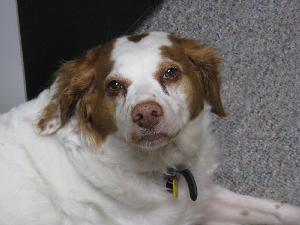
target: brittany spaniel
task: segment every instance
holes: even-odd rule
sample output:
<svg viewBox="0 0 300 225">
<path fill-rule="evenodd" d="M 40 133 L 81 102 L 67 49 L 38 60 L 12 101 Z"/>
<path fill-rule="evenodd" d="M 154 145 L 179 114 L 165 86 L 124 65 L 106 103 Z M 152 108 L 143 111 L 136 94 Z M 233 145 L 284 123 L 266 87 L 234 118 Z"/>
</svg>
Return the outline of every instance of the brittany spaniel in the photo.
<svg viewBox="0 0 300 225">
<path fill-rule="evenodd" d="M 153 32 L 144 34 L 120 37 L 90 50 L 83 56 L 63 64 L 57 72 L 57 77 L 50 89 L 44 91 L 36 98 L 0 116 L 0 225 L 196 225 L 252 224 L 287 225 L 300 225 L 300 208 L 278 202 L 239 195 L 214 184 L 211 178 L 217 165 L 216 156 L 219 147 L 212 134 L 210 126 L 210 111 L 224 118 L 226 114 L 221 103 L 219 66 L 221 58 L 216 55 L 215 50 L 193 40 L 181 38 L 163 32 Z"/>
</svg>

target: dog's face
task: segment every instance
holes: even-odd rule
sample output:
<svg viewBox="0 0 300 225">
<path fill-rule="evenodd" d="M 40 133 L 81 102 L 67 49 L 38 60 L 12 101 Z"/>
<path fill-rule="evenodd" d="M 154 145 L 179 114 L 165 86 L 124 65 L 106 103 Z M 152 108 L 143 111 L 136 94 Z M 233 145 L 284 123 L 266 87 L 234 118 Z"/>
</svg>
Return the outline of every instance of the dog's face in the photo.
<svg viewBox="0 0 300 225">
<path fill-rule="evenodd" d="M 83 132 L 90 136 L 97 144 L 101 144 L 108 135 L 116 135 L 128 143 L 144 149 L 156 149 L 169 143 L 189 121 L 197 117 L 203 109 L 205 100 L 211 104 L 213 112 L 221 116 L 225 115 L 220 98 L 220 89 L 219 66 L 220 58 L 215 55 L 214 50 L 192 40 L 179 38 L 165 33 L 154 32 L 138 35 L 122 37 L 109 42 L 101 47 L 91 49 L 84 57 L 66 63 L 59 69 L 57 79 L 53 88 L 54 92 L 52 99 L 42 113 L 38 126 L 43 134 L 49 134 L 66 124 L 72 116 L 76 117 Z"/>
</svg>

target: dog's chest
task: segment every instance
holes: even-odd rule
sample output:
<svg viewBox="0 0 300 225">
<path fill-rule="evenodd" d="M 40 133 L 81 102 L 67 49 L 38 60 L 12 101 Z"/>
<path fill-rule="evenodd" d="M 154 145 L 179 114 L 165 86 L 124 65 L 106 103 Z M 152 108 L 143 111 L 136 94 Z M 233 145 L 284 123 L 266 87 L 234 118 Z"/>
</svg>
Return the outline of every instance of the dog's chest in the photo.
<svg viewBox="0 0 300 225">
<path fill-rule="evenodd" d="M 176 224 L 181 225 L 188 224 L 186 221 L 185 215 L 191 206 L 192 202 L 189 198 L 188 194 L 183 186 L 185 184 L 180 182 L 181 187 L 179 191 L 179 199 L 174 199 L 171 193 L 167 192 L 165 189 L 165 179 L 159 184 L 153 184 L 146 188 L 145 186 L 141 187 L 133 186 L 119 183 L 112 186 L 106 183 L 107 186 L 100 189 L 92 189 L 88 186 L 78 189 L 72 193 L 73 199 L 69 202 L 72 204 L 66 206 L 70 212 L 70 219 L 72 218 L 71 224 L 76 224 L 76 220 L 73 221 L 78 215 L 89 224 L 131 225 L 135 225 L 139 224 L 148 225 L 158 224 L 163 225 L 172 225 Z M 116 186 L 120 186 L 120 190 L 113 190 Z M 73 208 L 74 201 L 76 203 L 74 208 Z"/>
<path fill-rule="evenodd" d="M 109 155 L 103 154 L 96 156 L 85 151 L 80 151 L 76 148 L 69 148 L 67 155 L 73 164 L 73 168 L 75 168 L 82 179 L 83 186 L 72 194 L 72 203 L 76 202 L 76 207 L 70 209 L 71 218 L 75 218 L 79 215 L 87 221 L 91 221 L 90 224 L 122 224 L 126 225 L 145 224 L 156 224 L 167 225 L 172 224 L 185 225 L 192 224 L 187 222 L 186 218 L 186 212 L 191 208 L 192 202 L 190 199 L 187 184 L 182 176 L 179 180 L 179 198 L 177 201 L 166 189 L 167 179 L 163 173 L 155 174 L 139 175 L 136 173 L 125 172 L 120 165 L 112 167 L 110 159 L 121 159 L 128 162 L 133 162 L 125 157 L 120 157 L 119 152 L 115 153 L 118 157 L 114 156 L 114 149 L 110 148 Z M 73 220 L 71 224 L 77 223 Z"/>
<path fill-rule="evenodd" d="M 187 224 L 184 217 L 186 209 L 186 203 L 182 202 L 167 201 L 158 205 L 147 205 L 139 207 L 127 206 L 116 201 L 105 201 L 104 202 L 102 198 L 100 205 L 94 202 L 85 202 L 80 204 L 80 207 L 83 213 L 81 215 L 81 221 L 85 220 L 87 224 L 99 224 L 122 225 L 140 225 L 138 224 L 149 225 L 157 224 L 164 225 L 172 225 L 176 224 L 181 225 Z M 76 224 L 74 220 L 78 215 L 71 215 L 73 216 L 69 217 L 73 219 L 71 224 Z M 78 213 L 74 211 L 75 214 Z"/>
</svg>

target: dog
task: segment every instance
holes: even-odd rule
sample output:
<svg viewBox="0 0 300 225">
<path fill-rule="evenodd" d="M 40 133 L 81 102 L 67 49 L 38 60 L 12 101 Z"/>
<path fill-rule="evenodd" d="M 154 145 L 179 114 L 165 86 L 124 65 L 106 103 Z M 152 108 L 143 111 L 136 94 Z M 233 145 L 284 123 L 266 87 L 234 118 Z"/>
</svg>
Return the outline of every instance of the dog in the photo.
<svg viewBox="0 0 300 225">
<path fill-rule="evenodd" d="M 150 32 L 144 34 L 125 36 L 113 40 L 87 51 L 83 56 L 64 63 L 56 73 L 56 79 L 49 89 L 43 91 L 37 98 L 15 108 L 0 117 L 0 225 L 141 225 L 196 225 L 247 224 L 300 225 L 300 208 L 288 204 L 236 194 L 213 183 L 211 178 L 217 165 L 218 144 L 212 134 L 210 126 L 210 116 L 211 112 L 221 117 L 227 116 L 221 100 L 220 91 L 221 82 L 219 66 L 222 60 L 217 54 L 216 50 L 194 40 L 179 37 L 163 32 Z"/>
</svg>

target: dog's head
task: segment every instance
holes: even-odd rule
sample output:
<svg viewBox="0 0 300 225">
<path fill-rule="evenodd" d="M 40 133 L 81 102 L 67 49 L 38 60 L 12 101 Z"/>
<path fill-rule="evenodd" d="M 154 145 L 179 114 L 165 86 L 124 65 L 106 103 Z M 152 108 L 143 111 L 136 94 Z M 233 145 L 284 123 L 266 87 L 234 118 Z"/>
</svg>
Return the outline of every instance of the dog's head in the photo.
<svg viewBox="0 0 300 225">
<path fill-rule="evenodd" d="M 102 143 L 108 135 L 116 135 L 128 143 L 144 149 L 156 149 L 169 143 L 171 139 L 175 137 L 188 122 L 196 118 L 203 111 L 205 101 L 209 103 L 213 112 L 220 116 L 226 116 L 220 98 L 220 88 L 219 65 L 221 59 L 215 54 L 215 50 L 193 40 L 180 38 L 165 33 L 154 32 L 138 35 L 121 37 L 89 51 L 82 57 L 65 63 L 58 71 L 56 81 L 52 88 L 54 92 L 50 102 L 44 109 L 38 122 L 38 126 L 42 134 L 50 134 L 66 124 L 72 116 L 77 118 L 80 129 L 98 144 Z"/>
</svg>

